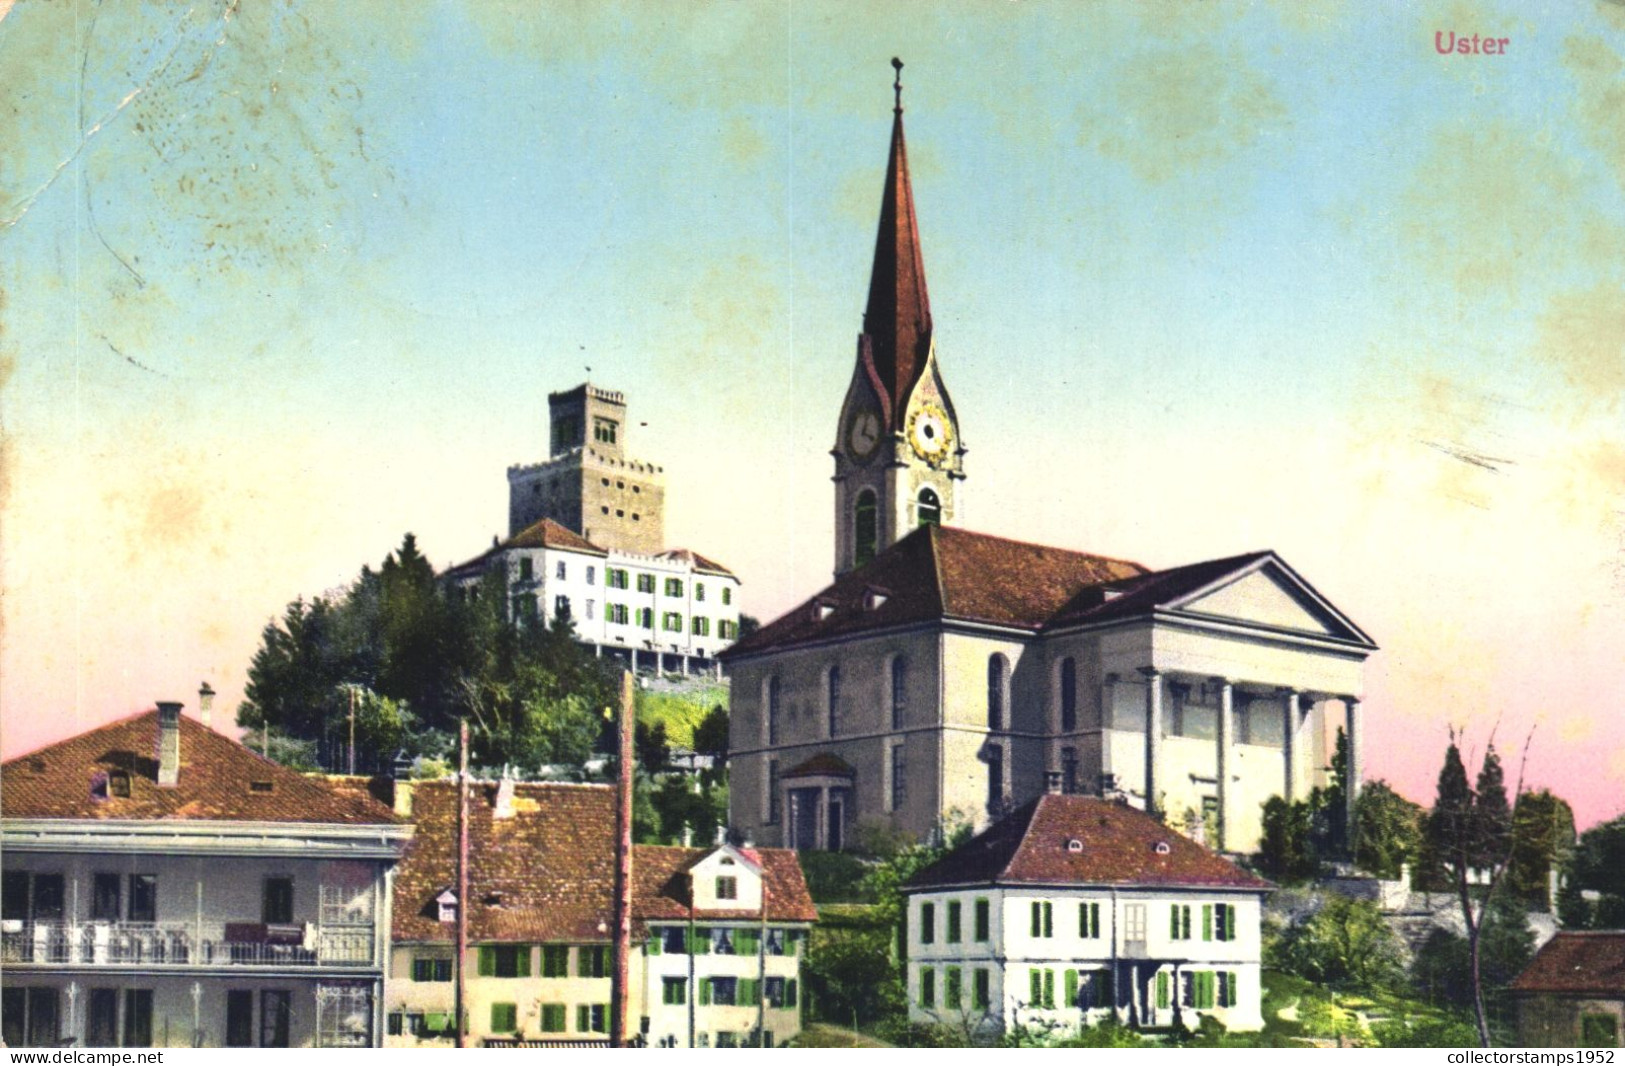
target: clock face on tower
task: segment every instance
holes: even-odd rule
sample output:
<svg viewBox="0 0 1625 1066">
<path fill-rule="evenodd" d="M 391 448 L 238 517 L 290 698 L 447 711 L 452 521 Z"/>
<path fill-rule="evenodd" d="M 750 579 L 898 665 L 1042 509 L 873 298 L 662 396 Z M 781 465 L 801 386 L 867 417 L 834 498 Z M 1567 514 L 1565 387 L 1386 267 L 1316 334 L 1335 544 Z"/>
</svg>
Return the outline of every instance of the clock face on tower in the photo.
<svg viewBox="0 0 1625 1066">
<path fill-rule="evenodd" d="M 848 446 L 855 457 L 860 460 L 866 460 L 872 455 L 880 439 L 880 423 L 877 413 L 866 410 L 857 412 L 851 419 L 848 432 Z"/>
<path fill-rule="evenodd" d="M 951 437 L 946 413 L 937 405 L 926 402 L 910 418 L 908 438 L 913 449 L 920 458 L 934 465 L 941 462 L 949 452 Z"/>
</svg>

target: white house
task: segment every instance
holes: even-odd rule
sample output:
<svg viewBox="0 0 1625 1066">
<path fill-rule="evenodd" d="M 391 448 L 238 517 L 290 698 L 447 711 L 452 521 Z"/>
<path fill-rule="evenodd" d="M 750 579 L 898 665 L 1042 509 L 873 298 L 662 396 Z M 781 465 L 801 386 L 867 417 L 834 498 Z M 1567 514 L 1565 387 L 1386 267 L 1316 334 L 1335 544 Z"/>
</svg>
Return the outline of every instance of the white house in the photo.
<svg viewBox="0 0 1625 1066">
<path fill-rule="evenodd" d="M 412 831 L 379 802 L 276 765 L 181 714 L 180 703 L 159 703 L 157 711 L 136 715 L 7 762 L 0 769 L 0 844 L 4 847 L 3 900 L 0 904 L 0 961 L 4 969 L 3 1038 L 9 1047 L 377 1047 L 382 1030 L 382 988 L 390 925 L 389 873 Z"/>
<path fill-rule="evenodd" d="M 1093 797 L 1049 793 L 1032 800 L 923 871 L 906 883 L 909 1016 L 915 1022 L 949 1024 L 970 1031 L 1028 1026 L 1070 1029 L 1099 1023 L 1114 1014 L 1125 1024 L 1146 1029 L 1196 1024 L 1208 1015 L 1234 1030 L 1261 1028 L 1260 911 L 1269 885 L 1133 807 Z"/>
<path fill-rule="evenodd" d="M 716 669 L 715 657 L 738 637 L 740 581 L 727 568 L 691 550 L 674 549 L 648 554 L 600 546 L 550 519 L 542 519 L 478 556 L 447 571 L 442 578 L 454 589 L 470 590 L 492 575 L 506 581 L 509 615 L 515 620 L 542 621 L 563 615 L 573 622 L 578 638 L 601 655 L 608 654 L 628 661 L 633 671 L 693 673 Z"/>
</svg>

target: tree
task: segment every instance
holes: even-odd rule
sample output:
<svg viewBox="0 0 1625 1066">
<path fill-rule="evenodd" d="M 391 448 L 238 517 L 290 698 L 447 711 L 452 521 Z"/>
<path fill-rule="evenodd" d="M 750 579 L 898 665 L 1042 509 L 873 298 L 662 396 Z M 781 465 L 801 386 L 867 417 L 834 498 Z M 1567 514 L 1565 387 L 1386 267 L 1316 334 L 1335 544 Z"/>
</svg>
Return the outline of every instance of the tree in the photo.
<svg viewBox="0 0 1625 1066">
<path fill-rule="evenodd" d="M 1280 797 L 1273 796 L 1263 804 L 1262 825 L 1258 863 L 1265 875 L 1281 883 L 1296 883 L 1311 879 L 1319 872 L 1319 860 L 1313 837 L 1313 812 L 1308 802 L 1289 803 Z"/>
<path fill-rule="evenodd" d="M 1402 797 L 1386 781 L 1378 779 L 1364 783 L 1356 802 L 1356 822 L 1358 827 L 1355 860 L 1358 867 L 1384 879 L 1399 878 L 1403 865 L 1415 862 L 1421 850 L 1424 808 Z"/>
<path fill-rule="evenodd" d="M 1352 899 L 1335 893 L 1326 893 L 1321 906 L 1310 917 L 1287 928 L 1270 946 L 1266 963 L 1323 986 L 1343 991 L 1374 993 L 1392 989 L 1403 978 L 1402 947 L 1376 906 L 1369 901 Z"/>
<path fill-rule="evenodd" d="M 1576 845 L 1573 811 L 1565 801 L 1547 790 L 1523 793 L 1519 798 L 1513 813 L 1513 837 L 1511 859 L 1507 871 L 1507 890 L 1531 906 L 1549 909 L 1556 906 L 1557 900 L 1550 898 L 1550 873 L 1568 867 Z"/>
<path fill-rule="evenodd" d="M 1576 892 L 1593 891 L 1600 895 L 1594 906 L 1587 906 L 1591 926 L 1595 928 L 1625 928 L 1625 883 L 1621 880 L 1620 871 L 1625 869 L 1625 814 L 1612 820 L 1593 827 L 1580 835 L 1571 866 L 1569 880 Z"/>
</svg>

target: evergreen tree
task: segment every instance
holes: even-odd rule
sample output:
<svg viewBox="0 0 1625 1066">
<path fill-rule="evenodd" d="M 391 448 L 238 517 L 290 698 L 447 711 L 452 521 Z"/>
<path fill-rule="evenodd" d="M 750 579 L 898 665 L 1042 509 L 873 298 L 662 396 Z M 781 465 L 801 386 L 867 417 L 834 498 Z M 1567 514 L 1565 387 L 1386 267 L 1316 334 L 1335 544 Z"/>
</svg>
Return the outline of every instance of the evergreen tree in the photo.
<svg viewBox="0 0 1625 1066">
<path fill-rule="evenodd" d="M 1355 860 L 1359 868 L 1386 879 L 1398 878 L 1404 864 L 1416 862 L 1421 852 L 1423 808 L 1399 795 L 1384 780 L 1365 782 L 1356 803 L 1358 833 Z"/>
<path fill-rule="evenodd" d="M 1470 860 L 1481 869 L 1507 863 L 1512 825 L 1512 820 L 1500 758 L 1492 742 L 1487 748 L 1474 792 Z"/>
</svg>

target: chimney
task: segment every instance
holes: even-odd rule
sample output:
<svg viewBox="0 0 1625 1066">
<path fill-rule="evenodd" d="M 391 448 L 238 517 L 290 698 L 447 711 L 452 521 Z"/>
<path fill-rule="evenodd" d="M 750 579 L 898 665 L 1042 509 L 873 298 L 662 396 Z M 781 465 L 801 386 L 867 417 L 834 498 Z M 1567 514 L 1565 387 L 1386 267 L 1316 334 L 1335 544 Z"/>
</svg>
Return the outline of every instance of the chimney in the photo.
<svg viewBox="0 0 1625 1066">
<path fill-rule="evenodd" d="M 199 720 L 205 728 L 212 728 L 212 703 L 215 692 L 207 681 L 203 681 L 198 692 L 199 700 Z"/>
<path fill-rule="evenodd" d="M 511 818 L 514 813 L 515 780 L 505 767 L 497 787 L 493 814 L 493 818 Z"/>
<path fill-rule="evenodd" d="M 1045 777 L 1046 791 L 1050 794 L 1060 794 L 1062 791 L 1062 774 L 1058 771 L 1047 771 Z"/>
<path fill-rule="evenodd" d="M 391 786 L 392 807 L 395 814 L 402 817 L 412 816 L 413 784 L 411 777 L 413 762 L 403 747 L 394 759 Z"/>
<path fill-rule="evenodd" d="M 175 786 L 178 782 L 180 759 L 180 717 L 183 704 L 179 702 L 157 702 L 159 729 L 158 774 L 157 783 L 162 786 Z"/>
</svg>

